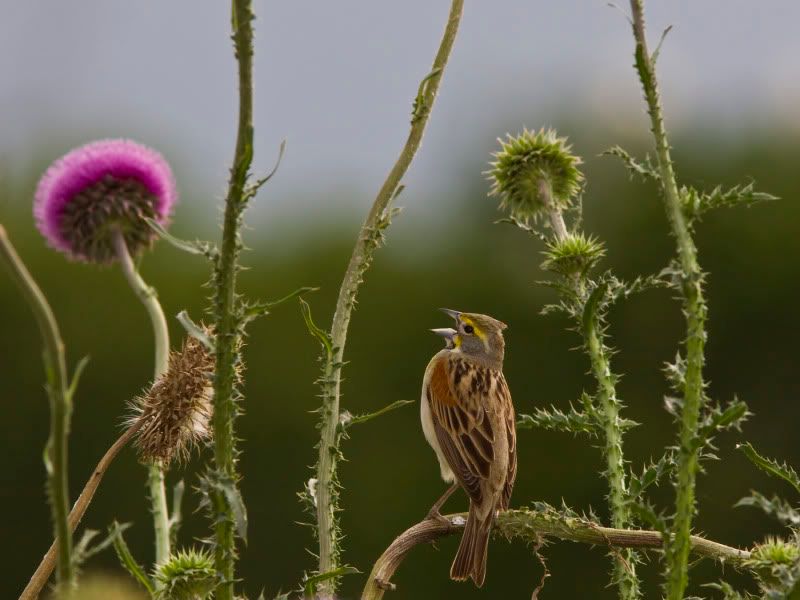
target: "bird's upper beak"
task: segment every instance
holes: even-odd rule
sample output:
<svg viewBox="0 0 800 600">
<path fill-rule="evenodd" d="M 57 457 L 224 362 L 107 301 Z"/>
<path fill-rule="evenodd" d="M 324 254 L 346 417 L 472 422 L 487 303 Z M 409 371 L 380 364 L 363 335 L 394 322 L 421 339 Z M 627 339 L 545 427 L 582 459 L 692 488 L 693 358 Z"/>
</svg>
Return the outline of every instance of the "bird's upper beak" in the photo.
<svg viewBox="0 0 800 600">
<path fill-rule="evenodd" d="M 453 336 L 457 334 L 456 330 L 449 328 L 437 328 L 435 329 L 431 329 L 432 332 L 448 340 L 452 340 Z"/>
<path fill-rule="evenodd" d="M 458 322 L 461 314 L 461 312 L 459 311 L 454 310 L 445 308 L 440 308 L 441 311 L 451 317 L 456 321 Z"/>
</svg>

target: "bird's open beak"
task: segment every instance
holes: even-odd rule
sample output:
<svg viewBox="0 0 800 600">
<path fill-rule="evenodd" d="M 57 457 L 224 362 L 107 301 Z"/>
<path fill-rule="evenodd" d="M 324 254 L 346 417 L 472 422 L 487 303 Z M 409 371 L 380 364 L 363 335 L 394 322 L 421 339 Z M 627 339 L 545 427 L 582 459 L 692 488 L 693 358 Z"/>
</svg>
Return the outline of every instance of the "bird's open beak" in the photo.
<svg viewBox="0 0 800 600">
<path fill-rule="evenodd" d="M 437 328 L 429 330 L 437 335 L 449 340 L 450 340 L 458 333 L 454 329 L 450 328 Z"/>
<path fill-rule="evenodd" d="M 441 311 L 454 319 L 454 320 L 458 321 L 461 314 L 461 312 L 455 310 L 443 308 L 440 308 Z"/>
</svg>

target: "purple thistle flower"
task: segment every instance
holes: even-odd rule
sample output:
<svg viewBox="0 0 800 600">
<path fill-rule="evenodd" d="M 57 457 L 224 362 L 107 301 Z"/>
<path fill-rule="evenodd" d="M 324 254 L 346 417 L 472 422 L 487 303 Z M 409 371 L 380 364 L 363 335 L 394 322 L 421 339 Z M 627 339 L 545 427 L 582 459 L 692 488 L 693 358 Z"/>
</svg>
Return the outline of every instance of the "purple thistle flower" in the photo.
<svg viewBox="0 0 800 600">
<path fill-rule="evenodd" d="M 158 152 L 130 140 L 118 139 L 96 141 L 74 149 L 53 163 L 39 181 L 35 196 L 34 211 L 37 227 L 50 245 L 73 259 L 104 264 L 112 262 L 117 258 L 113 243 L 113 233 L 120 230 L 130 251 L 135 256 L 152 244 L 156 235 L 145 219 L 150 218 L 162 225 L 167 225 L 178 196 L 174 177 L 168 164 Z"/>
</svg>

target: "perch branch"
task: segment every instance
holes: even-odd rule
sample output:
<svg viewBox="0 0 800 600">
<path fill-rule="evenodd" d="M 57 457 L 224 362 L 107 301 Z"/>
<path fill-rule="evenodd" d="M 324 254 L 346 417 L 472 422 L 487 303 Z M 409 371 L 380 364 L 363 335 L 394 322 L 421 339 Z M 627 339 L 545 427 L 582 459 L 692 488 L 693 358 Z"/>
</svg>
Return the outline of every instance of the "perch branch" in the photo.
<svg viewBox="0 0 800 600">
<path fill-rule="evenodd" d="M 550 537 L 563 540 L 600 546 L 620 548 L 662 549 L 663 544 L 661 534 L 655 531 L 608 528 L 578 517 L 568 517 L 545 510 L 516 509 L 503 512 L 498 515 L 494 529 L 495 533 L 509 539 L 516 538 L 534 542 L 541 537 Z M 432 542 L 440 538 L 462 531 L 466 520 L 466 513 L 447 515 L 444 520 L 426 519 L 408 529 L 395 539 L 375 563 L 362 593 L 361 600 L 381 600 L 385 591 L 396 589 L 390 580 L 407 555 L 415 546 Z M 691 550 L 700 557 L 706 557 L 738 566 L 750 557 L 750 552 L 721 544 L 698 536 L 690 536 Z"/>
</svg>

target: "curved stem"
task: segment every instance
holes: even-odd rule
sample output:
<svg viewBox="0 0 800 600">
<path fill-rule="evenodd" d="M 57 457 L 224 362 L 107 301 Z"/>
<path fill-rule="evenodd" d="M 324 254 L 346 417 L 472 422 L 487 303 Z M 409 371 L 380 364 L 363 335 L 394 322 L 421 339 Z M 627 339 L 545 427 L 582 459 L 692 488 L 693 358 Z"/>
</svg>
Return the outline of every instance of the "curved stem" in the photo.
<svg viewBox="0 0 800 600">
<path fill-rule="evenodd" d="M 67 455 L 72 403 L 72 393 L 68 381 L 64 347 L 56 320 L 49 303 L 22 261 L 7 236 L 4 228 L 0 224 L 0 258 L 7 265 L 12 276 L 33 312 L 39 328 L 44 348 L 43 352 L 51 417 L 49 438 L 46 447 L 45 462 L 55 537 L 64 540 L 58 550 L 58 562 L 57 579 L 59 588 L 68 589 L 74 582 L 74 571 L 72 561 L 72 540 L 67 518 L 69 504 Z"/>
<path fill-rule="evenodd" d="M 215 361 L 213 426 L 214 438 L 214 462 L 217 478 L 227 481 L 234 490 L 237 484 L 236 461 L 237 455 L 234 422 L 237 415 L 235 384 L 240 322 L 236 304 L 236 279 L 241 244 L 239 231 L 242 215 L 247 202 L 246 187 L 253 154 L 253 95 L 252 72 L 253 44 L 253 13 L 251 0 L 232 0 L 232 29 L 235 53 L 238 65 L 239 105 L 237 136 L 223 219 L 222 242 L 214 273 Z M 234 512 L 229 500 L 220 488 L 212 491 L 215 534 L 215 564 L 220 583 L 215 595 L 218 600 L 234 600 L 234 590 L 236 549 L 234 527 Z"/>
<path fill-rule="evenodd" d="M 661 549 L 663 545 L 661 534 L 655 531 L 622 529 L 603 527 L 585 519 L 560 515 L 554 511 L 518 509 L 501 512 L 497 518 L 493 532 L 508 539 L 517 538 L 527 542 L 538 542 L 542 536 L 616 549 L 623 548 Z M 446 516 L 443 520 L 427 519 L 413 526 L 396 538 L 375 563 L 362 593 L 361 600 L 381 600 L 385 591 L 396 589 L 390 580 L 409 552 L 415 547 L 461 531 L 466 521 L 466 512 Z M 690 536 L 690 550 L 701 557 L 707 557 L 739 567 L 750 557 L 750 552 L 732 547 L 697 536 Z"/>
<path fill-rule="evenodd" d="M 686 346 L 686 365 L 683 387 L 683 396 L 676 490 L 676 509 L 671 531 L 673 540 L 669 546 L 667 554 L 667 575 L 666 596 L 668 600 L 682 600 L 688 581 L 689 536 L 695 509 L 695 487 L 699 448 L 696 442 L 700 411 L 705 399 L 703 378 L 704 350 L 706 337 L 705 324 L 707 309 L 703 291 L 703 275 L 697 260 L 697 251 L 691 234 L 690 225 L 683 212 L 663 117 L 653 59 L 649 52 L 646 39 L 643 0 L 631 0 L 633 33 L 636 43 L 635 64 L 642 86 L 651 122 L 651 130 L 654 137 L 660 177 L 668 219 L 677 243 L 677 250 L 680 264 L 683 307 L 687 325 Z"/>
<path fill-rule="evenodd" d="M 119 437 L 99 461 L 92 474 L 69 514 L 68 520 L 70 532 L 74 532 L 85 513 L 108 468 L 120 451 L 130 441 L 143 425 L 144 421 L 138 419 Z M 36 600 L 49 579 L 56 562 L 56 555 L 59 547 L 58 538 L 51 546 L 20 596 L 18 600 Z"/>
<path fill-rule="evenodd" d="M 336 473 L 339 444 L 338 434 L 340 402 L 341 370 L 348 329 L 359 286 L 381 240 L 382 230 L 389 224 L 391 203 L 420 145 L 458 29 L 463 9 L 463 0 L 453 0 L 444 33 L 429 75 L 422 81 L 414 106 L 409 135 L 399 156 L 379 191 L 360 231 L 340 288 L 330 333 L 333 352 L 326 362 L 322 382 L 322 418 L 317 469 L 317 529 L 319 541 L 319 573 L 326 573 L 338 568 L 339 536 L 336 520 L 337 507 Z M 337 580 L 334 576 L 321 584 L 323 598 L 331 597 L 335 589 Z"/>
<path fill-rule="evenodd" d="M 169 355 L 169 332 L 165 316 L 154 289 L 146 284 L 137 271 L 122 234 L 118 229 L 113 236 L 114 247 L 123 272 L 131 288 L 143 304 L 151 320 L 154 335 L 155 353 L 154 381 L 167 371 Z M 155 545 L 155 556 L 157 565 L 163 562 L 170 556 L 169 518 L 163 468 L 159 465 L 149 465 L 148 470 L 148 486 L 154 523 Z"/>
<path fill-rule="evenodd" d="M 620 424 L 620 410 L 622 405 L 616 394 L 616 380 L 611 370 L 608 350 L 603 341 L 602 331 L 596 311 L 581 323 L 581 331 L 590 361 L 592 374 L 597 384 L 597 403 L 599 407 L 598 415 L 602 423 L 604 438 L 604 454 L 606 461 L 605 475 L 609 490 L 608 500 L 610 507 L 612 525 L 617 528 L 625 528 L 630 522 L 630 513 L 622 443 L 623 434 Z M 640 584 L 635 568 L 636 556 L 629 548 L 615 555 L 614 566 L 614 580 L 618 586 L 621 600 L 634 600 L 640 597 Z M 544 201 L 555 237 L 563 241 L 568 235 L 562 212 L 553 202 L 551 188 L 546 184 L 540 186 L 540 194 Z M 585 278 L 577 274 L 568 280 L 576 296 L 585 302 Z"/>
</svg>

